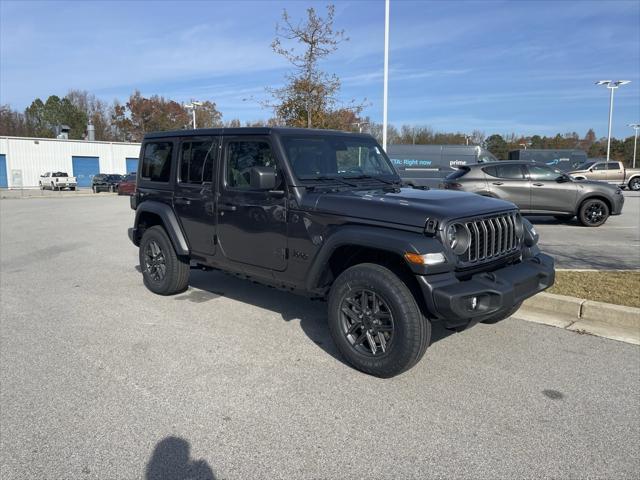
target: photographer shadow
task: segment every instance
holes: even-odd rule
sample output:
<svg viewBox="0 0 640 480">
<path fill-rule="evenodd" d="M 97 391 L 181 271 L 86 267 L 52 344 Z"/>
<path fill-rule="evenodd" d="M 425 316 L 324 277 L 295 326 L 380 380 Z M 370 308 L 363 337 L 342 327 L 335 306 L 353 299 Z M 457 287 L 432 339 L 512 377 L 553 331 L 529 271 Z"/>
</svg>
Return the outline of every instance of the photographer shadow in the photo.
<svg viewBox="0 0 640 480">
<path fill-rule="evenodd" d="M 215 476 L 209 464 L 204 460 L 194 460 L 190 458 L 190 445 L 188 441 L 182 438 L 173 436 L 169 436 L 157 443 L 154 449 L 152 456 L 147 465 L 145 475 L 145 480 L 215 480 Z"/>
</svg>

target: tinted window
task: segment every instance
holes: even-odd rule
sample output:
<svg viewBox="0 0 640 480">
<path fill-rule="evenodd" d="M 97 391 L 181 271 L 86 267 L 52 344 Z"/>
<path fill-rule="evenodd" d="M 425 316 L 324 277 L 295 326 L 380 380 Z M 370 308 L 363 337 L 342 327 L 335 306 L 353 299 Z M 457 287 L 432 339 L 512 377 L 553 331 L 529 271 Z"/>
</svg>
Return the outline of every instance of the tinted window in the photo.
<svg viewBox="0 0 640 480">
<path fill-rule="evenodd" d="M 275 171 L 276 167 L 276 163 L 271 151 L 270 145 L 264 141 L 232 141 L 227 144 L 226 169 L 226 177 L 227 185 L 232 188 L 243 189 L 250 189 L 250 178 L 251 168 L 255 166 L 272 167 Z"/>
<path fill-rule="evenodd" d="M 507 164 L 505 165 L 498 165 L 484 168 L 483 171 L 487 174 L 493 177 L 501 178 L 506 179 L 524 179 L 523 171 L 520 165 Z"/>
<path fill-rule="evenodd" d="M 145 147 L 141 171 L 141 177 L 152 181 L 163 182 L 168 182 L 170 175 L 172 150 L 173 146 L 172 142 L 159 142 L 155 143 L 147 143 Z"/>
<path fill-rule="evenodd" d="M 596 165 L 592 168 L 595 170 L 605 170 L 607 168 L 606 163 L 601 163 Z"/>
<path fill-rule="evenodd" d="M 619 162 L 610 162 L 608 165 L 608 170 L 621 170 L 622 168 L 622 167 Z"/>
<path fill-rule="evenodd" d="M 535 165 L 531 165 L 526 168 L 528 168 L 531 180 L 542 181 L 555 181 L 561 174 L 561 173 L 549 168 L 544 167 Z"/>
<path fill-rule="evenodd" d="M 209 139 L 211 140 L 194 141 L 184 142 L 181 147 L 180 179 L 181 183 L 199 184 L 213 181 L 214 161 L 217 153 L 218 139 Z"/>
</svg>

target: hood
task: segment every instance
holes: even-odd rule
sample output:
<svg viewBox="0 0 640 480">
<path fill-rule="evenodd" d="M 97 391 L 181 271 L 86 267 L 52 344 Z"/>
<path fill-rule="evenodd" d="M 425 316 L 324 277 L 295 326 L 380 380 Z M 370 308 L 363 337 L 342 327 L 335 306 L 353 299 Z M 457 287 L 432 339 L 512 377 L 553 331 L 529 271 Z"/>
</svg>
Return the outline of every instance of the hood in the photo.
<svg viewBox="0 0 640 480">
<path fill-rule="evenodd" d="M 423 190 L 408 188 L 402 188 L 394 191 L 376 190 L 360 190 L 324 193 L 320 192 L 310 192 L 304 195 L 303 208 L 318 212 L 418 227 L 423 228 L 427 218 L 435 219 L 441 222 L 451 219 L 476 216 L 513 210 L 517 207 L 512 203 L 471 193 L 445 190 Z"/>
<path fill-rule="evenodd" d="M 602 190 L 610 190 L 614 192 L 620 188 L 616 185 L 610 184 L 605 181 L 596 180 L 580 179 L 573 179 L 574 183 L 583 188 L 585 187 L 589 187 L 589 189 Z"/>
</svg>

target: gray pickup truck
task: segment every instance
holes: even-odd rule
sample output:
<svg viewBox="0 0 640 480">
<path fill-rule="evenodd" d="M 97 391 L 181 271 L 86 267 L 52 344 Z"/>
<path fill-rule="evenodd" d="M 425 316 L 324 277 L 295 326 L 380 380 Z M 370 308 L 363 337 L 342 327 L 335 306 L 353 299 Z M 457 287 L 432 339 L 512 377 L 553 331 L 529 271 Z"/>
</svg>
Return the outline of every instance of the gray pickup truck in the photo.
<svg viewBox="0 0 640 480">
<path fill-rule="evenodd" d="M 590 161 L 581 165 L 575 170 L 568 172 L 573 178 L 580 180 L 593 180 L 604 181 L 622 187 L 626 187 L 634 191 L 640 191 L 640 169 L 626 169 L 622 162 L 614 161 Z"/>
</svg>

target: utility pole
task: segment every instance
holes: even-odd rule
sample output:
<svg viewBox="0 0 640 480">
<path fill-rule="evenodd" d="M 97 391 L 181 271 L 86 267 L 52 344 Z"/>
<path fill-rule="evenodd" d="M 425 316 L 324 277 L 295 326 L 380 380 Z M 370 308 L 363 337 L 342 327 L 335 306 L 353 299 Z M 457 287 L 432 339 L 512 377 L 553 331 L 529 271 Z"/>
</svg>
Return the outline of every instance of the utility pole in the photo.
<svg viewBox="0 0 640 480">
<path fill-rule="evenodd" d="M 633 160 L 632 168 L 636 169 L 636 157 L 637 147 L 638 133 L 640 129 L 640 123 L 637 123 L 633 124 L 628 124 L 628 126 L 634 129 L 635 133 L 634 143 Z"/>
<path fill-rule="evenodd" d="M 386 152 L 387 146 L 387 132 L 388 110 L 388 68 L 389 46 L 389 11 L 390 9 L 389 4 L 390 0 L 385 0 L 385 23 L 384 46 L 384 75 L 383 98 L 383 148 Z"/>
<path fill-rule="evenodd" d="M 191 110 L 192 114 L 192 126 L 194 130 L 197 128 L 196 123 L 196 108 L 203 105 L 203 103 L 199 101 L 192 101 L 191 103 L 187 104 L 184 105 L 184 107 Z"/>
<path fill-rule="evenodd" d="M 610 101 L 609 114 L 608 131 L 607 154 L 606 162 L 610 162 L 610 154 L 611 134 L 612 128 L 613 106 L 614 90 L 618 88 L 622 85 L 630 83 L 630 80 L 619 80 L 615 81 L 609 80 L 602 80 L 597 82 L 596 81 L 596 85 L 602 85 L 610 90 Z"/>
</svg>

